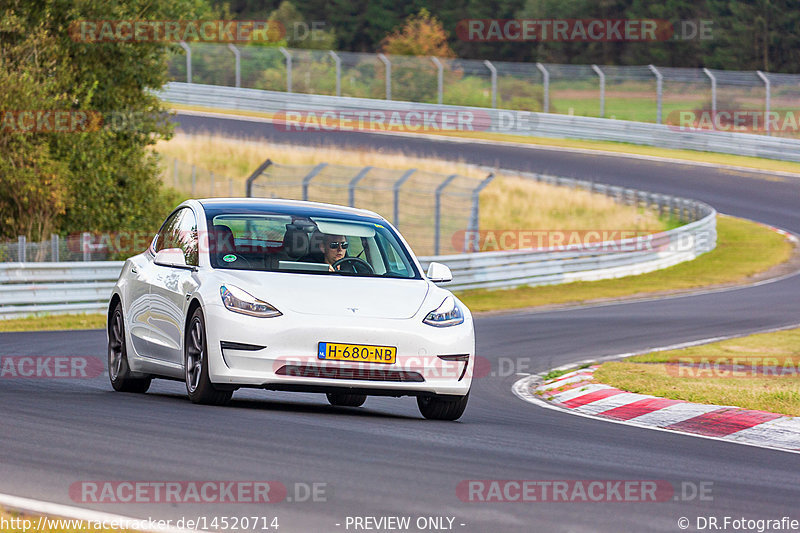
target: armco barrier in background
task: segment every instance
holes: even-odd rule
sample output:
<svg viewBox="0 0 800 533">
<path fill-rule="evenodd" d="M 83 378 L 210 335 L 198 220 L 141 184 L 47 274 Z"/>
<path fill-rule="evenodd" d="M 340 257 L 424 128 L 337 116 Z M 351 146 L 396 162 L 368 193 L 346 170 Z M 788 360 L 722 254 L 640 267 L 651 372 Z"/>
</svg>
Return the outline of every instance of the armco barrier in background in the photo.
<svg viewBox="0 0 800 533">
<path fill-rule="evenodd" d="M 666 125 L 649 123 L 556 114 L 418 103 L 372 99 L 303 94 L 174 82 L 166 84 L 159 96 L 167 102 L 204 107 L 281 114 L 296 110 L 306 113 L 313 110 L 324 112 L 361 112 L 365 110 L 401 113 L 430 111 L 471 112 L 474 119 L 470 124 L 471 130 L 535 137 L 570 138 L 622 142 L 666 148 L 708 151 L 791 161 L 800 161 L 800 140 L 752 134 L 716 131 L 680 131 Z M 340 128 L 331 131 L 331 135 L 336 135 Z"/>
<path fill-rule="evenodd" d="M 442 262 L 451 268 L 454 278 L 446 287 L 456 290 L 553 284 L 614 278 L 649 272 L 692 259 L 716 247 L 716 210 L 701 202 L 568 178 L 510 171 L 499 169 L 500 173 L 519 176 L 557 185 L 583 189 L 608 195 L 625 204 L 658 209 L 662 215 L 668 214 L 690 223 L 653 236 L 651 247 L 636 249 L 636 236 L 628 244 L 624 238 L 615 247 L 608 244 L 586 248 L 565 246 L 543 250 L 485 252 L 419 257 L 425 269 L 431 261 Z M 106 309 L 111 290 L 121 270 L 123 262 L 92 262 L 50 263 L 0 263 L 0 318 L 9 318 L 41 313 L 101 312 Z"/>
</svg>

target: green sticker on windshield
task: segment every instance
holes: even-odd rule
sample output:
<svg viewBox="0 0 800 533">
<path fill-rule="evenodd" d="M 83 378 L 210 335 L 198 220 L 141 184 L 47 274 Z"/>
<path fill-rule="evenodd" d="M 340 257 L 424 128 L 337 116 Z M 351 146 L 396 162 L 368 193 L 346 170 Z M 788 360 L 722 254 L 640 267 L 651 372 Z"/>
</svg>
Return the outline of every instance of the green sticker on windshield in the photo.
<svg viewBox="0 0 800 533">
<path fill-rule="evenodd" d="M 237 256 L 232 254 L 227 254 L 229 255 L 225 255 L 222 259 L 226 262 L 233 262 L 237 260 Z"/>
</svg>

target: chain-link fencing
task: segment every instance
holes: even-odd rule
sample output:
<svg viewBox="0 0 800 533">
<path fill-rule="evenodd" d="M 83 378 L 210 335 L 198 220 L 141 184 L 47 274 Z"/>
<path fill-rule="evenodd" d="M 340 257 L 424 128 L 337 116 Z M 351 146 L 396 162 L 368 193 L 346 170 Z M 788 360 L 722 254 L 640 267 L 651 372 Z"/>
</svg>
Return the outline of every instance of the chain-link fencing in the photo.
<svg viewBox="0 0 800 533">
<path fill-rule="evenodd" d="M 294 49 L 254 45 L 240 46 L 197 43 L 189 45 L 184 43 L 171 58 L 168 72 L 175 81 L 311 94 L 330 95 L 554 113 L 676 125 L 697 125 L 711 112 L 712 128 L 782 136 L 799 137 L 800 75 L 770 73 L 758 71 L 734 71 L 646 66 L 571 65 L 509 62 Z M 728 114 L 745 116 L 740 122 Z"/>
</svg>

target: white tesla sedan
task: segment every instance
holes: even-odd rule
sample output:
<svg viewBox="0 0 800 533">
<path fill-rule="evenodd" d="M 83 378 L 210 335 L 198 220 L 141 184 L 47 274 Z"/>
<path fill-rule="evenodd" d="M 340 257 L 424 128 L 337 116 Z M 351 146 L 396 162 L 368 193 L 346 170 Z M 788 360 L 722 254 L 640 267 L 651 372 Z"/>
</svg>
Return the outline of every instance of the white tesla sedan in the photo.
<svg viewBox="0 0 800 533">
<path fill-rule="evenodd" d="M 225 404 L 239 387 L 325 393 L 333 406 L 362 406 L 367 395 L 416 396 L 420 411 L 425 418 L 455 420 L 462 416 L 468 400 L 475 358 L 474 331 L 470 311 L 451 293 L 435 284 L 453 279 L 448 267 L 433 262 L 425 273 L 405 241 L 391 224 L 374 212 L 319 203 L 258 199 L 208 199 L 185 201 L 169 215 L 146 251 L 127 260 L 114 288 L 108 311 L 108 368 L 112 387 L 118 391 L 145 393 L 154 377 L 184 380 L 189 398 L 196 403 Z"/>
</svg>

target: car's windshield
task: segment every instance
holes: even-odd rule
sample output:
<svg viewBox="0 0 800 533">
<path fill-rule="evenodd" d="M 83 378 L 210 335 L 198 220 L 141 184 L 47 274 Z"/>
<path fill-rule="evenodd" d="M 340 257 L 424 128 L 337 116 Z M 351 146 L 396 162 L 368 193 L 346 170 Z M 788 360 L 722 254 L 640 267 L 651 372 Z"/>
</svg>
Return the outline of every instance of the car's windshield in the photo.
<svg viewBox="0 0 800 533">
<path fill-rule="evenodd" d="M 210 262 L 214 268 L 243 270 L 276 271 L 291 273 L 403 278 L 420 279 L 419 274 L 406 248 L 386 225 L 376 222 L 291 214 L 250 213 L 209 213 L 208 217 Z"/>
</svg>

